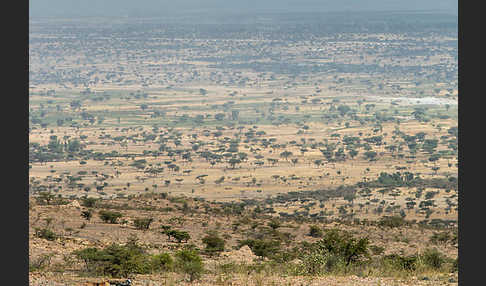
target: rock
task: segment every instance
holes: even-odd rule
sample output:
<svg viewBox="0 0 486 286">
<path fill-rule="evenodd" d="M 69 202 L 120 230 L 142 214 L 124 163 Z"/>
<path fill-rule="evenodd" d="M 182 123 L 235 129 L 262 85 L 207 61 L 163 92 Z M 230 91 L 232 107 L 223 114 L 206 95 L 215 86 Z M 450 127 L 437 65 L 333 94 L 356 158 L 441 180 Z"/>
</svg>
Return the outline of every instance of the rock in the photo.
<svg viewBox="0 0 486 286">
<path fill-rule="evenodd" d="M 226 258 L 231 261 L 239 263 L 252 263 L 255 259 L 259 258 L 255 255 L 254 255 L 250 248 L 246 245 L 245 245 L 238 250 L 226 252 L 221 253 L 221 256 Z"/>
<path fill-rule="evenodd" d="M 81 206 L 77 200 L 73 200 L 70 204 L 68 204 L 69 206 L 77 208 L 80 208 Z"/>
<path fill-rule="evenodd" d="M 301 264 L 302 262 L 303 261 L 297 258 L 291 261 L 290 262 L 290 263 L 295 264 Z"/>
<path fill-rule="evenodd" d="M 81 207 L 81 206 L 77 200 L 73 200 L 71 203 L 64 205 L 59 206 L 62 208 L 75 208 L 80 209 Z"/>
</svg>

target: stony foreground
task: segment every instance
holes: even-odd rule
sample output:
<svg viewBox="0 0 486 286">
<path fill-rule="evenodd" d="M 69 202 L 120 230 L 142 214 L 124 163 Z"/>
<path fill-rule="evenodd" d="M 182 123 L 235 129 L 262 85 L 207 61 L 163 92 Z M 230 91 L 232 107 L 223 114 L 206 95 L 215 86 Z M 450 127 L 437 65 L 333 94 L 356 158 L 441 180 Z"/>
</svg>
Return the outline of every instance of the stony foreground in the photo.
<svg viewBox="0 0 486 286">
<path fill-rule="evenodd" d="M 457 274 L 445 275 L 437 277 L 416 277 L 404 279 L 383 278 L 375 277 L 339 276 L 312 277 L 286 277 L 266 276 L 262 274 L 219 276 L 205 276 L 200 280 L 192 283 L 186 280 L 182 276 L 175 274 L 170 274 L 166 275 L 138 275 L 133 280 L 132 285 L 138 286 L 177 285 L 199 285 L 203 286 L 216 285 L 250 285 L 291 285 L 299 286 L 338 285 L 342 286 L 361 285 L 401 286 L 410 285 L 458 285 L 457 280 Z M 113 281 L 113 279 L 101 279 L 78 277 L 69 275 L 57 274 L 43 274 L 31 273 L 29 276 L 29 286 L 50 286 L 73 285 L 87 285 L 86 282 L 92 282 Z"/>
</svg>

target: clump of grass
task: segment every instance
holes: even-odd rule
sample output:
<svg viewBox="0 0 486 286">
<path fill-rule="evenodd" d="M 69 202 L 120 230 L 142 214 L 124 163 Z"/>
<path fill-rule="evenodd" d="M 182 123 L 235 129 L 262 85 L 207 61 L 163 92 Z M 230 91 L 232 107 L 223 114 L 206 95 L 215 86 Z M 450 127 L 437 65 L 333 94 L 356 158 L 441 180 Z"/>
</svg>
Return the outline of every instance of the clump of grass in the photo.
<svg viewBox="0 0 486 286">
<path fill-rule="evenodd" d="M 51 258 L 53 257 L 53 254 L 43 254 L 34 259 L 29 260 L 29 271 L 31 272 L 40 271 L 45 269 L 50 266 L 51 262 Z"/>
</svg>

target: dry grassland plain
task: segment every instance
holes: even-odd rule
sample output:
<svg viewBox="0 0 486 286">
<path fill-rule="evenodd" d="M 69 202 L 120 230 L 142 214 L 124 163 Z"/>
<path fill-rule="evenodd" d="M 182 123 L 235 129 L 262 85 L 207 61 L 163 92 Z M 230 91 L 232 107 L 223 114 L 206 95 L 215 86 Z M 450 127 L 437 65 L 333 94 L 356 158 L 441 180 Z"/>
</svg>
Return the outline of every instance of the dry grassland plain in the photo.
<svg viewBox="0 0 486 286">
<path fill-rule="evenodd" d="M 277 240 L 283 244 L 277 253 L 320 240 L 309 235 L 310 226 L 317 225 L 325 232 L 335 227 L 358 237 L 367 237 L 376 250 L 372 257 L 376 261 L 390 254 L 414 256 L 433 246 L 445 257 L 445 265 L 453 265 L 457 255 L 458 186 L 457 181 L 457 38 L 447 19 L 438 16 L 429 23 L 389 26 L 386 21 L 376 26 L 362 22 L 364 29 L 330 31 L 311 23 L 300 33 L 295 32 L 296 23 L 282 21 L 281 26 L 241 24 L 234 26 L 180 24 L 121 20 L 115 23 L 100 19 L 90 23 L 81 19 L 57 21 L 33 18 L 30 25 L 29 154 L 30 275 L 32 286 L 49 280 L 54 285 L 71 285 L 88 281 L 73 251 L 89 247 L 104 247 L 113 243 L 126 243 L 130 234 L 135 235 L 150 253 L 174 252 L 190 244 L 202 251 L 208 230 L 215 230 L 225 238 L 225 252 L 237 252 L 246 239 Z M 350 273 L 331 270 L 325 275 L 305 275 L 301 272 L 279 272 L 270 266 L 283 260 L 269 255 L 250 257 L 249 261 L 262 268 L 224 268 L 225 256 L 209 256 L 203 253 L 206 272 L 199 280 L 200 285 L 275 285 L 398 285 L 457 284 L 457 272 L 443 269 L 383 272 L 383 267 L 353 269 Z M 170 270 L 164 274 L 130 274 L 137 285 L 185 285 L 187 275 Z M 161 232 L 166 225 L 190 234 L 189 242 L 176 242 Z M 123 215 L 118 223 L 107 223 L 98 216 L 104 210 L 117 210 Z M 153 218 L 148 230 L 141 231 L 134 226 L 135 218 Z M 52 241 L 38 236 L 41 229 L 50 230 L 58 236 Z M 82 212 L 90 210 L 95 214 L 90 220 L 83 219 Z M 292 254 L 296 266 L 306 259 Z M 49 263 L 39 263 L 44 254 L 49 256 Z M 97 199 L 95 204 L 89 205 L 87 198 Z M 273 229 L 269 224 L 276 221 L 281 224 Z M 385 221 L 392 217 L 398 225 Z"/>
</svg>

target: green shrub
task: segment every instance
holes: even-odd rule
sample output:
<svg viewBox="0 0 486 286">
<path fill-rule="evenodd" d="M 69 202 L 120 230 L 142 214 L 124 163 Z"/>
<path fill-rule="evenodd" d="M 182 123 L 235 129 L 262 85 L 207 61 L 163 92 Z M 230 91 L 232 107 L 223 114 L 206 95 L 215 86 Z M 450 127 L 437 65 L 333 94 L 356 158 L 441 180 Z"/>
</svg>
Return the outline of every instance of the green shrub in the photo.
<svg viewBox="0 0 486 286">
<path fill-rule="evenodd" d="M 175 253 L 176 261 L 176 268 L 186 274 L 188 274 L 191 282 L 200 278 L 204 270 L 204 266 L 202 260 L 202 259 L 199 255 L 197 250 L 182 249 Z"/>
<path fill-rule="evenodd" d="M 50 205 L 53 200 L 55 199 L 55 195 L 50 192 L 42 191 L 44 192 L 39 192 L 39 194 L 37 198 L 36 199 L 37 203 L 41 204 L 42 205 Z"/>
<path fill-rule="evenodd" d="M 137 229 L 142 230 L 148 230 L 150 226 L 150 225 L 153 221 L 153 218 L 138 218 L 134 220 L 134 225 Z"/>
<path fill-rule="evenodd" d="M 311 225 L 310 228 L 309 232 L 309 236 L 316 238 L 321 237 L 323 236 L 323 232 L 321 228 L 319 226 L 315 225 Z"/>
<path fill-rule="evenodd" d="M 384 251 L 384 247 L 374 245 L 370 245 L 370 249 L 374 255 L 381 255 Z"/>
<path fill-rule="evenodd" d="M 45 228 L 35 228 L 35 233 L 34 235 L 39 238 L 41 238 L 51 241 L 57 240 L 58 236 L 56 233 L 49 229 Z"/>
<path fill-rule="evenodd" d="M 176 239 L 179 243 L 183 241 L 187 242 L 190 238 L 190 234 L 188 232 L 175 230 L 168 229 L 161 232 L 167 235 L 169 240 L 172 237 Z"/>
<path fill-rule="evenodd" d="M 167 253 L 161 253 L 163 254 L 159 254 L 152 256 L 151 261 L 152 272 L 168 271 L 173 269 L 174 262 L 171 256 Z"/>
<path fill-rule="evenodd" d="M 383 216 L 379 222 L 379 225 L 382 226 L 390 227 L 391 228 L 398 227 L 402 226 L 406 224 L 406 222 L 403 217 L 397 216 Z"/>
<path fill-rule="evenodd" d="M 248 245 L 254 254 L 261 257 L 267 257 L 269 258 L 280 250 L 280 241 L 272 240 L 249 239 L 245 240 L 244 240 L 239 243 L 239 247 L 246 245 Z"/>
<path fill-rule="evenodd" d="M 387 263 L 393 267 L 393 268 L 398 270 L 415 271 L 417 267 L 417 256 L 407 256 L 409 257 L 402 256 L 395 254 L 386 255 L 383 259 L 384 262 Z"/>
<path fill-rule="evenodd" d="M 87 248 L 73 252 L 74 255 L 80 260 L 84 261 L 86 270 L 88 273 L 96 275 L 108 275 L 114 277 L 126 277 L 132 274 L 149 274 L 154 268 L 154 261 L 150 255 L 146 253 L 144 249 L 137 244 L 135 240 L 131 240 L 125 245 L 119 245 L 114 243 L 102 249 L 94 248 Z"/>
<path fill-rule="evenodd" d="M 369 246 L 369 240 L 366 238 L 361 238 L 357 239 L 353 237 L 348 233 L 343 231 L 341 232 L 336 229 L 332 229 L 327 231 L 324 236 L 320 241 L 316 242 L 315 247 L 320 251 L 325 251 L 335 256 L 343 258 L 347 266 L 352 263 L 356 262 L 362 258 L 366 257 L 369 258 L 368 248 Z"/>
<path fill-rule="evenodd" d="M 203 238 L 202 237 L 202 241 L 206 246 L 204 250 L 204 251 L 209 254 L 215 254 L 224 251 L 225 241 L 225 240 L 218 236 L 219 235 L 215 232 L 209 232 L 208 235 Z"/>
<path fill-rule="evenodd" d="M 90 198 L 84 197 L 83 199 L 82 197 L 81 204 L 82 206 L 90 208 L 95 207 L 95 205 L 98 200 L 99 199 L 94 198 Z"/>
<path fill-rule="evenodd" d="M 458 258 L 457 258 L 453 261 L 452 266 L 452 272 L 458 272 L 458 266 L 459 268 L 458 262 Z"/>
<path fill-rule="evenodd" d="M 445 262 L 445 258 L 443 254 L 438 251 L 438 250 L 434 248 L 432 249 L 426 249 L 420 257 L 423 262 L 425 266 L 429 267 L 433 269 L 440 269 L 444 263 Z"/>
<path fill-rule="evenodd" d="M 272 228 L 274 230 L 275 230 L 280 227 L 281 227 L 281 223 L 277 220 L 273 219 L 269 222 L 268 221 L 268 226 Z"/>
<path fill-rule="evenodd" d="M 87 211 L 82 211 L 81 213 L 81 217 L 82 217 L 89 221 L 92 217 L 92 210 L 85 210 Z"/>
<path fill-rule="evenodd" d="M 442 232 L 440 233 L 435 233 L 431 236 L 430 241 L 431 243 L 436 244 L 441 243 L 445 243 L 448 241 L 452 240 L 454 238 L 448 233 L 450 232 Z"/>
<path fill-rule="evenodd" d="M 301 268 L 301 274 L 313 275 L 317 275 L 325 273 L 324 266 L 326 262 L 326 258 L 323 251 L 316 251 L 308 254 L 306 254 L 302 257 Z"/>
<path fill-rule="evenodd" d="M 457 231 L 454 231 L 451 236 L 450 241 L 451 245 L 452 243 L 453 245 L 458 243 L 458 235 Z"/>
<path fill-rule="evenodd" d="M 52 259 L 53 254 L 43 254 L 41 255 L 35 259 L 29 259 L 29 272 L 39 271 L 44 269 L 50 266 L 51 262 L 51 257 Z"/>
<path fill-rule="evenodd" d="M 339 256 L 322 249 L 319 249 L 303 255 L 301 258 L 302 261 L 299 266 L 299 274 L 308 275 L 320 275 L 331 272 L 336 271 L 345 268 L 346 262 L 342 256 Z"/>
<path fill-rule="evenodd" d="M 99 212 L 99 215 L 102 221 L 106 223 L 116 224 L 118 219 L 122 217 L 123 216 L 121 213 L 112 211 L 105 211 L 103 210 Z"/>
</svg>

